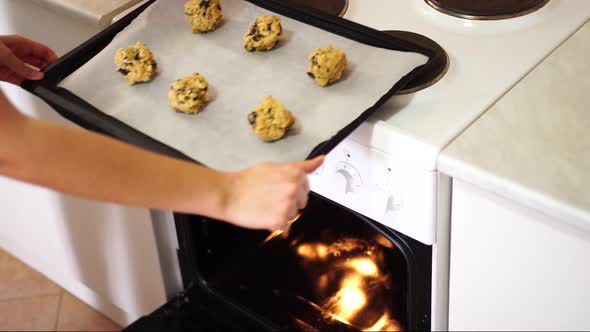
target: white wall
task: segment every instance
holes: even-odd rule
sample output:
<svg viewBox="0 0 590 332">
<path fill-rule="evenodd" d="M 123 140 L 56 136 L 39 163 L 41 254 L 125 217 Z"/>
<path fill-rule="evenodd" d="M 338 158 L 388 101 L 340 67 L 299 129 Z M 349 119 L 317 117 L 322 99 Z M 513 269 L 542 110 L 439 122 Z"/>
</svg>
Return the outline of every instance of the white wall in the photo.
<svg viewBox="0 0 590 332">
<path fill-rule="evenodd" d="M 10 252 L 45 274 L 62 286 L 124 326 L 141 315 L 150 312 L 165 301 L 164 286 L 149 211 L 87 201 L 0 177 L 0 247 Z M 20 0 L 0 0 L 0 34 L 20 34 L 47 44 L 61 55 L 98 32 L 96 28 L 68 17 L 58 15 L 36 6 L 32 1 Z M 25 113 L 51 122 L 72 125 L 55 113 L 41 101 L 16 87 L 2 84 L 2 88 L 12 101 Z"/>
<path fill-rule="evenodd" d="M 570 227 L 564 223 L 463 182 L 454 180 L 453 186 L 451 244 L 449 329 L 462 331 L 481 330 L 493 331 L 500 330 L 516 331 L 521 330 L 590 330 L 590 288 L 588 284 L 590 277 L 590 234 Z"/>
</svg>

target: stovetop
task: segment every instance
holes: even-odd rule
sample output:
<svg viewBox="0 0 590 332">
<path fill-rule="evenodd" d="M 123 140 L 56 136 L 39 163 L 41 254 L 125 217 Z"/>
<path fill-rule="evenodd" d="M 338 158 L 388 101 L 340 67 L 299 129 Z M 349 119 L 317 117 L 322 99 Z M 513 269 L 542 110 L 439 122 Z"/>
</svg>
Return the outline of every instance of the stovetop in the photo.
<svg viewBox="0 0 590 332">
<path fill-rule="evenodd" d="M 284 3 L 297 7 L 308 7 L 319 11 L 329 15 L 338 16 L 342 16 L 346 13 L 349 4 L 349 0 L 324 0 L 320 1 L 314 0 L 280 0 Z"/>
<path fill-rule="evenodd" d="M 473 19 L 491 20 L 511 18 L 529 14 L 543 7 L 549 0 L 521 0 L 517 1 L 511 0 L 488 0 L 484 1 L 464 0 L 424 0 L 432 7 L 444 13 L 462 18 Z"/>
<path fill-rule="evenodd" d="M 408 158 L 426 169 L 436 170 L 436 161 L 441 150 L 496 101 L 590 18 L 590 0 L 552 0 L 535 12 L 520 17 L 495 21 L 468 20 L 447 15 L 434 9 L 424 1 L 351 0 L 344 18 L 381 30 L 403 30 L 415 32 L 429 37 L 441 45 L 448 53 L 451 64 L 447 74 L 437 83 L 429 88 L 416 93 L 393 98 L 353 135 L 353 139 L 369 140 L 372 146 L 386 152 Z M 406 140 L 415 141 L 429 151 L 431 157 L 417 156 L 416 148 L 403 148 Z"/>
</svg>

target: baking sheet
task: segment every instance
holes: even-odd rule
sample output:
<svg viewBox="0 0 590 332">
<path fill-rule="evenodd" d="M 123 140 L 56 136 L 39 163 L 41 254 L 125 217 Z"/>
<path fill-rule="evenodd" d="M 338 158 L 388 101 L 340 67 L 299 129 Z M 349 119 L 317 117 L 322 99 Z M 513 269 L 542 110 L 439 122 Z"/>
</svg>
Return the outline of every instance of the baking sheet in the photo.
<svg viewBox="0 0 590 332">
<path fill-rule="evenodd" d="M 330 138 L 378 101 L 396 82 L 415 68 L 428 60 L 421 54 L 393 51 L 365 45 L 280 15 L 285 36 L 274 51 L 250 53 L 243 48 L 242 37 L 256 16 L 273 13 L 243 0 L 226 0 L 222 2 L 224 21 L 216 31 L 205 34 L 192 34 L 183 12 L 184 0 L 160 0 L 152 5 L 102 51 L 60 84 L 102 111 L 116 118 L 210 167 L 226 171 L 237 170 L 265 161 L 282 162 L 304 159 L 316 145 Z M 296 118 L 296 123 L 285 139 L 272 143 L 264 143 L 256 137 L 247 122 L 248 111 L 256 107 L 267 94 L 282 101 Z M 151 83 L 129 86 L 115 69 L 113 61 L 116 50 L 139 41 L 148 45 L 156 57 L 160 73 Z M 204 110 L 196 115 L 179 114 L 172 111 L 168 104 L 169 86 L 174 80 L 198 71 L 209 81 L 211 100 Z M 318 86 L 306 73 L 308 64 L 307 57 L 313 49 L 329 44 L 342 49 L 347 53 L 349 65 L 342 81 L 325 88 Z"/>
</svg>

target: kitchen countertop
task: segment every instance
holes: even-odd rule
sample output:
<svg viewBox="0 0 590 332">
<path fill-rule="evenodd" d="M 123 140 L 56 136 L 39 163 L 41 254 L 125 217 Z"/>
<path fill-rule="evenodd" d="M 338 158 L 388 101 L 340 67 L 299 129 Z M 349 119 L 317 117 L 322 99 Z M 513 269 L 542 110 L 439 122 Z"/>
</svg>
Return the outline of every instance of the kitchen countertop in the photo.
<svg viewBox="0 0 590 332">
<path fill-rule="evenodd" d="M 587 59 L 590 52 L 590 24 L 588 22 L 530 73 L 443 151 L 439 161 L 439 170 L 453 177 L 473 184 L 585 230 L 590 230 L 590 142 L 590 63 Z"/>
<path fill-rule="evenodd" d="M 121 12 L 143 0 L 32 0 L 37 4 L 52 10 L 81 20 L 98 27 L 99 29 L 103 29 L 110 25 L 114 17 Z"/>
<path fill-rule="evenodd" d="M 358 142 L 370 142 L 371 146 L 390 155 L 402 158 L 406 162 L 427 171 L 437 171 L 440 152 L 534 68 L 590 18 L 590 0 L 549 1 L 545 7 L 531 14 L 507 20 L 489 21 L 464 20 L 441 13 L 433 9 L 423 0 L 398 1 L 394 0 L 351 0 L 345 18 L 381 30 L 398 30 L 411 31 L 428 37 L 440 44 L 447 52 L 450 59 L 450 66 L 446 75 L 437 83 L 423 91 L 393 98 L 389 101 L 352 135 Z"/>
</svg>

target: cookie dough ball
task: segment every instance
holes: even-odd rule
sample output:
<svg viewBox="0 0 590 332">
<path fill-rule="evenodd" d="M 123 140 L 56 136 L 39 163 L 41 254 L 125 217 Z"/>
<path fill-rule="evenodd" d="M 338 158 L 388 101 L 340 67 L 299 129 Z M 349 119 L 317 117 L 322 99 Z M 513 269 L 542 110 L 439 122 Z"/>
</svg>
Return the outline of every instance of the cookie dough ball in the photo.
<svg viewBox="0 0 590 332">
<path fill-rule="evenodd" d="M 288 129 L 294 125 L 295 119 L 291 113 L 284 106 L 281 102 L 275 99 L 270 96 L 266 96 L 258 107 L 250 112 L 248 115 L 248 122 L 255 133 L 262 141 L 269 142 L 279 140 L 284 136 Z"/>
<path fill-rule="evenodd" d="M 316 48 L 309 56 L 309 66 L 308 75 L 315 79 L 316 83 L 322 86 L 326 86 L 340 80 L 347 65 L 347 60 L 345 52 L 341 49 L 333 48 L 330 44 L 324 48 Z"/>
<path fill-rule="evenodd" d="M 178 112 L 191 114 L 195 114 L 199 112 L 209 100 L 208 83 L 204 77 L 198 73 L 195 73 L 191 75 L 175 81 L 170 87 L 169 96 L 169 102 L 171 107 Z"/>
<path fill-rule="evenodd" d="M 272 15 L 264 15 L 258 17 L 251 25 L 247 33 L 245 34 L 243 40 L 245 49 L 252 52 L 255 51 L 267 51 L 273 49 L 281 37 L 282 35 L 282 28 L 280 18 Z"/>
<path fill-rule="evenodd" d="M 140 82 L 146 82 L 152 79 L 157 73 L 157 64 L 151 51 L 146 45 L 139 43 L 125 48 L 120 49 L 116 52 L 115 59 L 116 70 L 121 73 L 130 86 Z"/>
<path fill-rule="evenodd" d="M 185 14 L 186 18 L 192 27 L 192 32 L 207 32 L 215 30 L 221 21 L 223 16 L 219 0 L 189 0 L 185 5 Z"/>
</svg>

